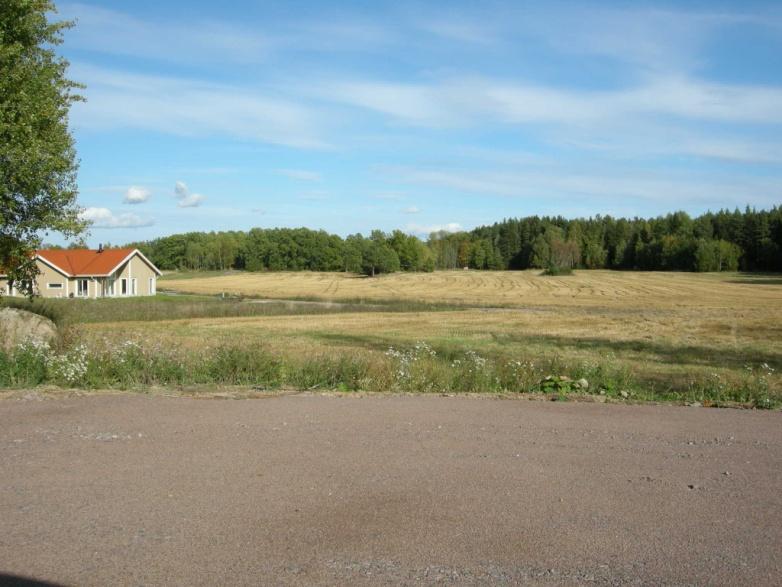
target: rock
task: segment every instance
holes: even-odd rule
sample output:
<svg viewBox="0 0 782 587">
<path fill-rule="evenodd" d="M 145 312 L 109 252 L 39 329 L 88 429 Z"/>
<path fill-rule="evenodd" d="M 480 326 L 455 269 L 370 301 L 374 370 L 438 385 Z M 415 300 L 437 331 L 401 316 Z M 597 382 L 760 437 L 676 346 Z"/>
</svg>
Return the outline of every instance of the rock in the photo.
<svg viewBox="0 0 782 587">
<path fill-rule="evenodd" d="M 13 308 L 1 308 L 0 313 L 0 348 L 8 352 L 18 345 L 28 341 L 33 340 L 51 343 L 57 335 L 57 328 L 51 320 L 37 314 Z"/>
<path fill-rule="evenodd" d="M 629 393 L 626 391 L 622 390 L 621 392 L 620 390 L 620 396 L 625 399 L 629 397 Z"/>
<path fill-rule="evenodd" d="M 589 388 L 589 384 L 587 380 L 584 378 L 580 378 L 582 379 L 577 380 L 575 384 L 578 388 L 582 390 L 586 390 Z"/>
</svg>

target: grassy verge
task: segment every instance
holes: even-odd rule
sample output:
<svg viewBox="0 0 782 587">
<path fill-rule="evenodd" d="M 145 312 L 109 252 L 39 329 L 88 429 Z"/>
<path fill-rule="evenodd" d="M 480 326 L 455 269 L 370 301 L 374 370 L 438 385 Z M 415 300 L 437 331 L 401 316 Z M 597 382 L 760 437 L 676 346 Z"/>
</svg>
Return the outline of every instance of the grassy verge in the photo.
<svg viewBox="0 0 782 587">
<path fill-rule="evenodd" d="M 23 344 L 9 353 L 0 353 L 0 388 L 26 388 L 44 384 L 54 384 L 62 387 L 136 389 L 150 386 L 243 385 L 267 389 L 287 388 L 350 391 L 441 393 L 477 392 L 488 393 L 543 393 L 562 400 L 574 394 L 594 394 L 619 400 L 697 402 L 707 405 L 738 404 L 759 408 L 775 408 L 782 405 L 778 377 L 767 364 L 747 369 L 739 379 L 716 376 L 690 376 L 677 385 L 655 386 L 633 375 L 631 370 L 612 361 L 566 361 L 556 354 L 533 362 L 511 359 L 498 355 L 486 356 L 469 349 L 452 348 L 439 351 L 422 341 L 402 348 L 389 347 L 385 352 L 342 352 L 331 350 L 314 353 L 289 354 L 264 345 L 255 346 L 223 344 L 196 349 L 162 344 L 148 344 L 130 340 L 118 345 L 105 339 L 103 343 L 63 342 L 58 349 L 35 343 Z"/>
</svg>

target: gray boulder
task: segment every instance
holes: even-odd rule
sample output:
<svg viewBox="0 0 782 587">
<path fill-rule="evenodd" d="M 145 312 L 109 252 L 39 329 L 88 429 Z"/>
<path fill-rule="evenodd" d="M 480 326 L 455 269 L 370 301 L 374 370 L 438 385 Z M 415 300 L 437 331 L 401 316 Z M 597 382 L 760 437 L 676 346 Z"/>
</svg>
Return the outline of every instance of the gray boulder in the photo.
<svg viewBox="0 0 782 587">
<path fill-rule="evenodd" d="M 57 329 L 55 324 L 47 318 L 37 314 L 13 308 L 1 308 L 0 313 L 0 347 L 5 351 L 9 351 L 18 345 L 27 341 L 33 340 L 51 343 L 57 335 Z"/>
</svg>

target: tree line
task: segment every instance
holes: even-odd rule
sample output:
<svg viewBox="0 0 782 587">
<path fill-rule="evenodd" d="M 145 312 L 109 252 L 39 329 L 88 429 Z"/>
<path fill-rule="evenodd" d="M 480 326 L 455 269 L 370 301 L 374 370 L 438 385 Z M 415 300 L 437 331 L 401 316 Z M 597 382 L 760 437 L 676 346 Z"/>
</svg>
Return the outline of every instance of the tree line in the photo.
<svg viewBox="0 0 782 587">
<path fill-rule="evenodd" d="M 337 235 L 305 228 L 280 228 L 268 229 L 254 228 L 249 231 L 209 232 L 191 232 L 130 244 L 140 250 L 161 269 L 219 270 L 242 269 L 253 271 L 344 271 L 371 275 L 400 271 L 433 271 L 437 262 L 431 249 L 417 237 L 396 230 L 391 233 L 375 230 L 367 237 L 357 234 L 343 238 Z"/>
<path fill-rule="evenodd" d="M 465 233 L 438 233 L 431 235 L 428 244 L 435 254 L 437 269 L 471 268 L 480 269 L 576 268 L 699 271 L 782 271 L 782 206 L 759 212 L 749 207 L 745 210 L 710 212 L 694 218 L 682 211 L 650 219 L 638 218 L 629 219 L 606 216 L 572 219 L 533 216 L 517 219 L 509 219 Z"/>
<path fill-rule="evenodd" d="M 782 206 L 765 211 L 752 209 L 707 213 L 694 218 L 681 211 L 654 218 L 616 218 L 609 216 L 569 219 L 560 216 L 512 218 L 467 232 L 431 234 L 426 242 L 397 230 L 390 233 L 375 230 L 367 237 L 357 234 L 345 237 L 304 228 L 254 228 L 249 231 L 209 232 L 191 232 L 130 244 L 137 247 L 161 269 L 278 271 L 282 270 L 343 271 L 372 275 L 398 271 L 426 271 L 464 268 L 497 270 L 539 268 L 589 268 L 695 271 L 782 271 Z"/>
</svg>

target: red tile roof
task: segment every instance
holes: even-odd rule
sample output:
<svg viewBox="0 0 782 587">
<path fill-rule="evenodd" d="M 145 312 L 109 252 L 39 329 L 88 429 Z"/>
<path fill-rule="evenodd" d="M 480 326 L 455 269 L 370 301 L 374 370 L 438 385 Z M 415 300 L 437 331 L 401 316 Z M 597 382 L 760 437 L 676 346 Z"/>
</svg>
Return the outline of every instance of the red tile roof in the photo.
<svg viewBox="0 0 782 587">
<path fill-rule="evenodd" d="M 106 249 L 102 251 L 83 249 L 59 250 L 40 250 L 36 252 L 39 257 L 72 276 L 108 275 L 126 258 L 137 249 L 130 248 L 119 248 L 117 249 Z"/>
</svg>

